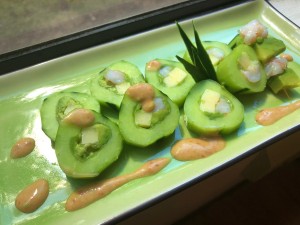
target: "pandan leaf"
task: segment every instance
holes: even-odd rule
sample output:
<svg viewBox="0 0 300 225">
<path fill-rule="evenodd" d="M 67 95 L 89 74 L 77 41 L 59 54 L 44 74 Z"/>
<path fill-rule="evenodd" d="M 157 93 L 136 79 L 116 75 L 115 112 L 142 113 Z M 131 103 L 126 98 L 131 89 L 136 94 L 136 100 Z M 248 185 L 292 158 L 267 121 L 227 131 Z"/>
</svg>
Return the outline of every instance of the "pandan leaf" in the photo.
<svg viewBox="0 0 300 225">
<path fill-rule="evenodd" d="M 194 24 L 193 22 L 193 27 L 195 39 L 195 43 L 196 43 L 198 55 L 200 60 L 203 67 L 206 71 L 207 77 L 213 80 L 217 80 L 216 73 L 213 65 L 212 64 L 208 54 L 201 42 L 198 32 L 197 32 Z"/>
<path fill-rule="evenodd" d="M 181 62 L 186 70 L 187 71 L 189 72 L 196 82 L 198 82 L 205 79 L 205 75 L 201 74 L 198 69 L 195 65 L 190 63 L 184 59 L 179 56 L 176 56 L 176 58 L 177 58 L 179 62 Z"/>
<path fill-rule="evenodd" d="M 185 68 L 192 76 L 196 82 L 200 81 L 201 80 L 208 79 L 217 80 L 216 73 L 208 55 L 202 44 L 198 33 L 195 28 L 194 23 L 193 26 L 194 33 L 196 46 L 191 42 L 187 35 L 178 23 L 176 23 L 180 34 L 184 42 L 190 57 L 193 63 L 193 65 L 178 56 L 176 56 L 179 61 L 183 64 Z"/>
<path fill-rule="evenodd" d="M 204 79 L 208 79 L 210 77 L 207 75 L 207 71 L 205 67 L 205 64 L 203 64 L 200 57 L 197 52 L 198 52 L 197 49 L 194 53 L 195 61 L 194 63 L 197 68 L 199 74 L 203 74 L 204 78 Z"/>
<path fill-rule="evenodd" d="M 192 42 L 190 40 L 187 35 L 183 30 L 180 25 L 176 22 L 178 29 L 182 38 L 184 42 L 188 52 L 191 58 L 192 62 L 194 62 L 193 53 L 192 54 L 194 46 Z"/>
</svg>

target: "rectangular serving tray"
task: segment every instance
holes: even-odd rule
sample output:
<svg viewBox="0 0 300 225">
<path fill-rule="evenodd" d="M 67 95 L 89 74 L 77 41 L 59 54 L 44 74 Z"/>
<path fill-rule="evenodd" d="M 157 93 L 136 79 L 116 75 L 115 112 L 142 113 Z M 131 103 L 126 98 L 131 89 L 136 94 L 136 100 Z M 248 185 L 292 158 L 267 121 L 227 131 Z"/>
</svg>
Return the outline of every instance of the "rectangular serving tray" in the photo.
<svg viewBox="0 0 300 225">
<path fill-rule="evenodd" d="M 206 158 L 187 162 L 179 162 L 173 158 L 169 165 L 156 175 L 133 181 L 123 186 L 102 199 L 80 210 L 73 212 L 66 212 L 64 208 L 64 202 L 73 189 L 88 182 L 67 178 L 58 166 L 54 150 L 49 139 L 42 131 L 39 110 L 44 98 L 55 92 L 67 89 L 75 91 L 89 92 L 88 81 L 92 78 L 103 68 L 113 62 L 121 60 L 127 60 L 138 66 L 140 70 L 144 72 L 146 62 L 156 58 L 171 59 L 176 60 L 175 56 L 184 54 L 185 48 L 174 22 L 157 28 L 135 34 L 59 57 L 22 69 L 0 76 L 0 178 L 0 224 L 42 224 L 46 225 L 75 224 L 113 224 L 174 194 L 190 186 L 256 152 L 268 145 L 298 130 L 300 126 L 300 115 L 299 110 L 285 117 L 273 125 L 265 127 L 257 125 L 255 121 L 255 114 L 259 109 L 287 104 L 300 98 L 300 89 L 297 88 L 290 92 L 290 98 L 282 95 L 276 96 L 268 91 L 258 94 L 240 97 L 246 109 L 244 123 L 238 131 L 231 135 L 225 137 L 227 144 L 225 149 Z M 192 20 L 194 23 L 202 40 L 216 40 L 228 43 L 236 34 L 239 27 L 254 19 L 258 19 L 268 27 L 270 34 L 284 41 L 288 49 L 287 52 L 292 55 L 295 61 L 300 63 L 300 35 L 299 28 L 282 16 L 265 1 L 257 0 L 216 10 L 203 15 L 195 15 L 190 18 L 178 21 L 192 38 Z M 141 149 L 127 145 L 117 162 L 109 168 L 95 180 L 108 178 L 131 172 L 148 160 L 160 157 L 171 157 L 170 148 L 174 142 L 182 137 L 178 128 L 173 135 L 165 140 L 147 149 Z M 14 201 L 17 194 L 26 186 L 39 178 L 48 178 L 50 185 L 50 195 L 42 207 L 32 214 L 23 214 L 15 208 Z M 36 141 L 36 148 L 33 153 L 23 159 L 13 160 L 9 157 L 11 146 L 22 136 L 32 136 Z"/>
</svg>

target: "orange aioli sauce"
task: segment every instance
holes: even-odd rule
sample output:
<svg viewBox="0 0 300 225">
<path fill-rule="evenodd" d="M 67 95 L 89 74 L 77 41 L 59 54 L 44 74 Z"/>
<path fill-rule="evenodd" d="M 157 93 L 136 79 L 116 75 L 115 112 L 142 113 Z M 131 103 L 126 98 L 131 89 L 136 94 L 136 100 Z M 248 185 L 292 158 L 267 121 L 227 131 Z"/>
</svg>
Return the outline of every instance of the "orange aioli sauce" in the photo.
<svg viewBox="0 0 300 225">
<path fill-rule="evenodd" d="M 156 71 L 161 67 L 161 63 L 160 62 L 156 60 L 151 60 L 153 61 L 148 62 L 146 66 L 146 69 L 149 71 Z"/>
<path fill-rule="evenodd" d="M 124 175 L 119 176 L 83 187 L 73 192 L 69 197 L 66 202 L 65 207 L 67 211 L 74 211 L 82 208 L 104 197 L 116 189 L 125 184 L 135 179 L 153 175 L 157 173 L 162 169 L 170 162 L 170 158 L 159 158 L 157 159 L 151 160 L 147 162 L 141 167 L 135 171 L 131 173 Z"/>
<path fill-rule="evenodd" d="M 33 138 L 25 137 L 20 139 L 19 139 L 13 146 L 10 153 L 11 158 L 16 159 L 16 158 L 20 158 L 26 156 L 32 152 L 35 147 L 35 141 Z"/>
<path fill-rule="evenodd" d="M 215 137 L 195 138 L 189 138 L 183 139 L 179 141 L 172 147 L 171 151 L 171 155 L 176 159 L 180 161 L 187 161 L 194 160 L 207 157 L 221 150 L 225 147 L 226 144 L 224 139 L 218 136 L 213 136 Z"/>
<path fill-rule="evenodd" d="M 300 100 L 297 101 L 288 105 L 275 107 L 273 108 L 267 108 L 259 111 L 256 115 L 256 122 L 261 125 L 266 126 L 273 124 L 285 116 L 291 113 L 300 108 Z"/>
<path fill-rule="evenodd" d="M 95 117 L 91 110 L 81 108 L 71 111 L 63 120 L 63 121 L 77 126 L 82 128 L 90 126 L 94 123 Z"/>
<path fill-rule="evenodd" d="M 155 104 L 153 100 L 155 96 L 155 93 L 153 88 L 152 85 L 145 83 L 139 83 L 141 84 L 136 84 L 132 86 L 127 89 L 126 93 L 129 97 L 135 101 L 136 101 L 140 102 L 144 111 L 149 112 L 153 111 L 155 107 Z"/>
<path fill-rule="evenodd" d="M 17 196 L 15 200 L 15 204 L 16 208 L 25 213 L 29 213 L 33 212 L 39 208 L 45 201 L 47 198 L 49 194 L 49 186 L 48 181 L 47 181 L 43 179 L 39 179 L 22 190 Z"/>
</svg>

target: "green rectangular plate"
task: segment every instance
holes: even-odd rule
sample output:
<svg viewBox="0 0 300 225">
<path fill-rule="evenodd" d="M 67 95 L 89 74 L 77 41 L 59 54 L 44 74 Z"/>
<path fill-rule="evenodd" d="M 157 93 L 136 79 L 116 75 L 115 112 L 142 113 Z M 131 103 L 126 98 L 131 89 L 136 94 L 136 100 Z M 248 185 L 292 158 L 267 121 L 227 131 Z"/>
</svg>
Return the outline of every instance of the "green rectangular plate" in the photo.
<svg viewBox="0 0 300 225">
<path fill-rule="evenodd" d="M 175 24 L 142 33 L 53 60 L 0 77 L 0 178 L 0 224 L 63 224 L 101 224 L 112 220 L 161 197 L 165 197 L 189 183 L 196 180 L 200 182 L 202 177 L 266 144 L 300 126 L 300 115 L 299 110 L 287 116 L 271 126 L 263 127 L 256 124 L 254 118 L 257 111 L 266 107 L 282 105 L 300 98 L 300 88 L 290 91 L 290 98 L 283 96 L 275 96 L 269 92 L 248 96 L 242 99 L 246 109 L 245 120 L 241 128 L 235 133 L 226 137 L 227 144 L 225 149 L 207 158 L 188 162 L 180 162 L 173 159 L 169 165 L 156 175 L 133 181 L 123 186 L 104 198 L 83 209 L 71 213 L 64 210 L 64 202 L 73 189 L 87 182 L 77 181 L 66 177 L 57 164 L 55 153 L 50 141 L 42 131 L 39 110 L 44 98 L 53 93 L 69 88 L 76 90 L 88 92 L 88 87 L 85 83 L 101 69 L 113 62 L 124 59 L 135 64 L 144 72 L 145 63 L 155 58 L 175 59 L 176 54 L 182 55 L 185 49 Z M 254 19 L 259 19 L 268 27 L 271 34 L 283 40 L 294 60 L 300 63 L 300 33 L 298 28 L 283 17 L 262 0 L 257 0 L 181 22 L 184 29 L 192 36 L 192 19 L 203 40 L 217 40 L 228 43 L 237 33 L 239 27 Z M 181 136 L 178 128 L 174 135 L 151 149 L 144 150 L 127 146 L 116 163 L 104 172 L 98 179 L 102 179 L 128 173 L 136 169 L 147 160 L 163 156 L 170 157 L 170 147 Z M 36 212 L 29 214 L 23 214 L 15 208 L 14 201 L 17 194 L 26 186 L 39 178 L 48 178 L 50 185 L 50 194 L 47 200 Z M 30 136 L 36 139 L 36 149 L 29 156 L 13 161 L 9 156 L 11 147 L 22 136 Z"/>
</svg>

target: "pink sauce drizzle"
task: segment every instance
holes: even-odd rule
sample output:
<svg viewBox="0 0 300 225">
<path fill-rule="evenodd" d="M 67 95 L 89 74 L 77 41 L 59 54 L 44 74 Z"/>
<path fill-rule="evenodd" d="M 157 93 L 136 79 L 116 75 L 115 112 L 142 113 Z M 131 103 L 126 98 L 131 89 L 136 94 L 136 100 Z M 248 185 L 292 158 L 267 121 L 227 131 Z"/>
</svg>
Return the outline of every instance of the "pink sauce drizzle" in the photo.
<svg viewBox="0 0 300 225">
<path fill-rule="evenodd" d="M 300 100 L 297 101 L 288 105 L 275 107 L 273 108 L 267 108 L 260 111 L 256 114 L 256 122 L 261 125 L 266 126 L 273 124 L 285 116 L 291 113 L 300 108 Z"/>
<path fill-rule="evenodd" d="M 147 162 L 141 167 L 135 171 L 129 174 L 124 175 L 115 177 L 107 180 L 95 183 L 81 188 L 71 194 L 67 200 L 65 207 L 67 211 L 74 211 L 84 207 L 104 197 L 113 191 L 126 183 L 135 179 L 141 178 L 147 176 L 154 175 L 166 166 L 170 162 L 170 158 L 159 158 L 157 159 L 151 160 Z"/>
<path fill-rule="evenodd" d="M 215 136 L 213 137 L 193 138 L 189 138 L 183 139 L 179 141 L 172 147 L 171 151 L 171 155 L 176 159 L 181 161 L 185 161 L 194 160 L 207 157 L 224 148 L 226 144 L 224 140 L 224 139 L 219 136 Z"/>
</svg>

